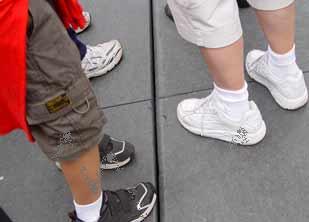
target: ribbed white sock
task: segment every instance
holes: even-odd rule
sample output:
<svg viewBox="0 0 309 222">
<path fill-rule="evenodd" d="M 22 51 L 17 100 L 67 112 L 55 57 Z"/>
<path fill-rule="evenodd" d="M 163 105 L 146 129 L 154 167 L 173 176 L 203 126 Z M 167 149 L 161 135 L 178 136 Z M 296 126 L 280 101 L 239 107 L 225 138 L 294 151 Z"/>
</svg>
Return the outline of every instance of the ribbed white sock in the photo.
<svg viewBox="0 0 309 222">
<path fill-rule="evenodd" d="M 296 74 L 299 70 L 299 68 L 296 62 L 295 45 L 294 45 L 292 49 L 288 52 L 284 54 L 278 54 L 272 50 L 270 46 L 268 46 L 268 52 L 267 50 L 268 60 L 268 64 L 270 67 L 272 73 L 279 76 L 280 78 L 280 75 L 291 75 Z"/>
<path fill-rule="evenodd" d="M 74 202 L 75 208 L 78 218 L 86 222 L 96 222 L 99 220 L 100 216 L 100 212 L 102 205 L 103 199 L 103 195 L 101 191 L 101 194 L 98 200 L 90 204 L 86 205 L 80 205 L 75 202 L 75 199 Z"/>
<path fill-rule="evenodd" d="M 249 95 L 247 88 L 248 87 L 246 81 L 242 89 L 234 91 L 230 90 L 223 89 L 219 87 L 214 83 L 214 92 L 225 105 L 225 109 L 226 113 L 232 120 L 239 121 L 242 117 L 245 112 L 249 111 L 250 108 L 248 99 Z"/>
</svg>

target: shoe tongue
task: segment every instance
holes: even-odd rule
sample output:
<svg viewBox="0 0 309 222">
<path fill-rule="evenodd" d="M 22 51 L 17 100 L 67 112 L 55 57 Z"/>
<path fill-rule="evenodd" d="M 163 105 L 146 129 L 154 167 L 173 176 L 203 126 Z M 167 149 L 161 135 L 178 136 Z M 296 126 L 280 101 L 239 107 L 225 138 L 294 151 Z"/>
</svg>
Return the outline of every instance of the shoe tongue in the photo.
<svg viewBox="0 0 309 222">
<path fill-rule="evenodd" d="M 119 190 L 117 191 L 110 191 L 108 197 L 108 202 L 107 200 L 106 205 L 108 204 L 113 212 L 113 213 L 118 212 L 122 209 L 123 210 L 126 212 L 130 211 L 130 201 L 132 201 L 130 198 L 130 194 L 125 190 Z"/>
<path fill-rule="evenodd" d="M 103 154 L 106 155 L 110 153 L 111 153 L 111 152 L 113 149 L 113 143 L 112 145 L 110 136 L 105 134 L 99 146 L 100 146 L 100 152 L 101 150 Z"/>
</svg>

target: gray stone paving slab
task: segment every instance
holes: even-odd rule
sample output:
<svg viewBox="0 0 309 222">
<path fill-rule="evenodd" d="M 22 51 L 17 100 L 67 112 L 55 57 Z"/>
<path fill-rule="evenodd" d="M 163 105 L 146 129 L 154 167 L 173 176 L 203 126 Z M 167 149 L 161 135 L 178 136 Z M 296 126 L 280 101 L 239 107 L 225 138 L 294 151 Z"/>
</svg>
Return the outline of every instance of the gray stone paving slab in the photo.
<svg viewBox="0 0 309 222">
<path fill-rule="evenodd" d="M 158 117 L 159 125 L 160 187 L 161 193 L 161 222 L 183 222 L 187 221 L 198 222 L 287 222 L 293 221 L 304 222 L 308 221 L 309 217 L 308 209 L 309 205 L 309 152 L 308 148 L 309 114 L 308 106 L 294 112 L 282 110 L 277 106 L 266 89 L 255 83 L 249 83 L 251 96 L 259 106 L 268 127 L 266 138 L 259 144 L 248 149 L 222 142 L 193 135 L 181 127 L 176 118 L 176 106 L 182 99 L 193 97 L 203 97 L 211 93 L 207 91 L 162 99 L 159 102 L 159 113 Z M 307 76 L 307 85 L 309 80 Z"/>
<path fill-rule="evenodd" d="M 158 97 L 167 97 L 173 95 L 208 89 L 212 87 L 212 81 L 208 74 L 208 70 L 201 57 L 198 48 L 182 39 L 177 33 L 175 25 L 165 15 L 163 10 L 167 0 L 158 0 L 154 2 L 154 20 L 156 52 L 157 86 Z M 309 70 L 308 42 L 309 12 L 309 2 L 304 0 L 299 0 L 298 3 L 297 32 L 297 48 L 298 62 L 305 71 Z M 240 13 L 244 31 L 245 39 L 245 49 L 246 53 L 253 48 L 265 48 L 265 42 L 262 33 L 259 31 L 254 13 L 252 9 L 242 9 Z"/>
<path fill-rule="evenodd" d="M 85 10 L 91 11 L 93 23 L 91 28 L 80 36 L 87 44 L 95 44 L 113 39 L 117 39 L 122 43 L 124 50 L 124 57 L 120 65 L 107 76 L 97 78 L 92 81 L 95 90 L 98 96 L 99 103 L 101 107 L 107 107 L 137 101 L 146 100 L 151 98 L 151 72 L 150 29 L 150 4 L 148 0 L 132 0 L 128 1 L 116 0 L 111 1 L 103 0 L 99 0 L 87 1 L 83 0 Z"/>
<path fill-rule="evenodd" d="M 12 218 L 14 222 L 23 222 L 27 221 L 32 222 L 68 221 L 66 217 L 68 211 L 72 210 L 73 206 L 71 200 L 70 193 L 60 172 L 49 162 L 36 145 L 30 145 L 24 138 L 21 132 L 16 132 L 6 137 L 0 137 L 0 144 L 1 153 L 0 158 L 0 176 L 5 177 L 0 182 L 0 204 L 8 213 Z M 141 181 L 149 181 L 155 183 L 154 144 L 153 138 L 152 107 L 150 102 L 145 102 L 112 108 L 105 110 L 106 115 L 109 121 L 106 127 L 106 132 L 117 138 L 127 139 L 135 145 L 137 153 L 136 158 L 132 163 L 125 168 L 115 171 L 103 172 L 103 184 L 105 188 L 114 189 L 131 186 Z M 153 215 L 145 221 L 157 221 L 156 209 Z"/>
</svg>

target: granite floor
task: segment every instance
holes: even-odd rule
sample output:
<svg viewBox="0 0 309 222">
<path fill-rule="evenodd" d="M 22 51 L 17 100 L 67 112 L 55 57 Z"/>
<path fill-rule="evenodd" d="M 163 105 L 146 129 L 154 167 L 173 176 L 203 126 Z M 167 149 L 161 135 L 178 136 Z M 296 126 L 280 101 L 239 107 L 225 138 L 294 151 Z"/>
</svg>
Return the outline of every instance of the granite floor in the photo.
<svg viewBox="0 0 309 222">
<path fill-rule="evenodd" d="M 100 0 L 87 1 L 83 0 L 84 6 L 92 14 L 93 26 L 80 37 L 88 44 L 95 44 L 112 39 L 119 39 L 124 47 L 124 59 L 118 67 L 107 75 L 91 81 L 97 96 L 99 104 L 109 120 L 105 130 L 114 137 L 128 140 L 136 146 L 136 159 L 125 168 L 115 171 L 104 171 L 103 176 L 104 188 L 111 189 L 130 186 L 140 181 L 151 181 L 156 185 L 160 198 L 156 210 L 145 222 L 292 222 L 309 222 L 309 112 L 307 106 L 294 112 L 285 111 L 278 107 L 265 88 L 248 79 L 251 99 L 255 100 L 262 112 L 268 128 L 266 138 L 262 143 L 247 149 L 210 139 L 202 138 L 191 134 L 181 127 L 177 120 L 175 112 L 178 103 L 185 98 L 207 96 L 213 87 L 207 69 L 196 47 L 180 38 L 173 23 L 164 16 L 165 0 L 116 0 L 110 1 Z M 37 145 L 29 144 L 21 132 L 17 131 L 0 139 L 0 204 L 15 222 L 38 222 L 67 221 L 66 213 L 73 208 L 70 193 L 62 175 L 47 159 L 40 151 Z M 300 67 L 304 70 L 307 83 L 309 86 L 309 46 L 308 42 L 309 30 L 309 1 L 297 0 L 297 56 Z M 246 52 L 253 48 L 266 48 L 263 34 L 259 31 L 253 10 L 246 9 L 240 11 L 244 31 Z"/>
</svg>

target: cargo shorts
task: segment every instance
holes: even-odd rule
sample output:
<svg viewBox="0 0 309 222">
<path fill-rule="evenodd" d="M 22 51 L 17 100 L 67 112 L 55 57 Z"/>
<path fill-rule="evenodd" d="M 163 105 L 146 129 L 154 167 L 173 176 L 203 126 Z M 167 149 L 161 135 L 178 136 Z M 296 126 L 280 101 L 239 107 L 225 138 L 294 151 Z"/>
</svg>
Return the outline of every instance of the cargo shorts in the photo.
<svg viewBox="0 0 309 222">
<path fill-rule="evenodd" d="M 49 159 L 53 161 L 70 160 L 79 156 L 82 152 L 91 148 L 100 143 L 104 135 L 102 130 L 106 120 L 103 112 L 98 106 L 96 97 L 90 83 L 81 67 L 80 54 L 77 47 L 70 38 L 60 19 L 50 4 L 45 0 L 29 0 L 29 12 L 27 48 L 27 94 L 26 99 L 27 121 L 32 134 L 39 146 Z"/>
<path fill-rule="evenodd" d="M 235 42 L 240 39 L 243 33 L 239 16 L 239 10 L 236 0 L 168 0 L 168 3 L 173 15 L 179 34 L 186 40 L 201 47 L 210 48 L 219 48 L 227 46 Z M 277 10 L 288 6 L 296 0 L 248 0 L 251 6 L 259 10 Z"/>
</svg>

